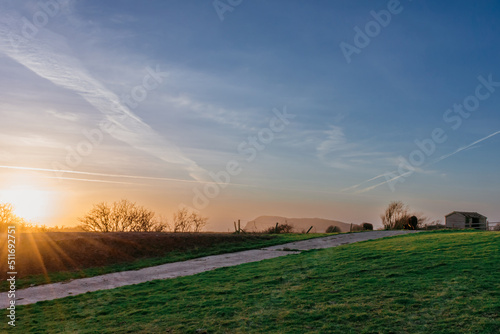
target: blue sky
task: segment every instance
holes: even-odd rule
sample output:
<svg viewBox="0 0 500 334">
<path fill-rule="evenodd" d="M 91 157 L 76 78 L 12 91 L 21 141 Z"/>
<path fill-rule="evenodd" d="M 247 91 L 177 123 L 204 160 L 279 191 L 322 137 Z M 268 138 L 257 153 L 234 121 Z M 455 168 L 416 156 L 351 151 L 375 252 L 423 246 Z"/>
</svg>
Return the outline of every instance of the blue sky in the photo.
<svg viewBox="0 0 500 334">
<path fill-rule="evenodd" d="M 379 224 L 379 215 L 391 200 L 401 200 L 435 220 L 454 210 L 478 211 L 493 221 L 500 221 L 498 205 L 500 179 L 498 171 L 500 78 L 500 5 L 494 1 L 469 2 L 393 1 L 219 1 L 217 10 L 212 1 L 0 1 L 0 112 L 2 117 L 0 137 L 0 179 L 4 201 L 8 201 L 10 191 L 20 186 L 50 198 L 51 211 L 33 218 L 48 224 L 71 225 L 96 202 L 128 198 L 169 217 L 181 205 L 192 207 L 210 218 L 209 229 L 226 230 L 235 219 L 249 220 L 263 214 L 296 217 L 321 217 L 357 223 L 367 221 Z M 340 45 L 348 45 L 358 50 L 347 57 Z M 228 184 L 213 179 L 213 174 L 229 175 Z M 459 111 L 453 105 L 467 104 Z M 291 115 L 283 121 L 277 115 Z M 415 142 L 426 143 L 421 149 Z"/>
</svg>

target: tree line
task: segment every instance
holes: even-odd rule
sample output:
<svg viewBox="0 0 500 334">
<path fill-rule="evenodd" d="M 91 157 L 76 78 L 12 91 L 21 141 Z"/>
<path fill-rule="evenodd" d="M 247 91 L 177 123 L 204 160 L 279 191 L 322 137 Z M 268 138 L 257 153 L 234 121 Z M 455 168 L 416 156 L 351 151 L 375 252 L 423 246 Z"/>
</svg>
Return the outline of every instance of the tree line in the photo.
<svg viewBox="0 0 500 334">
<path fill-rule="evenodd" d="M 172 221 L 169 221 L 162 216 L 157 216 L 153 211 L 141 206 L 127 200 L 122 200 L 110 204 L 105 202 L 95 204 L 91 210 L 84 216 L 79 218 L 80 226 L 84 231 L 93 232 L 200 232 L 203 227 L 207 224 L 208 218 L 200 215 L 185 208 L 180 209 L 174 213 Z"/>
<path fill-rule="evenodd" d="M 206 226 L 208 218 L 200 215 L 185 208 L 181 208 L 174 213 L 171 221 L 140 205 L 124 199 L 113 203 L 102 202 L 94 205 L 92 209 L 82 217 L 77 219 L 82 223 L 76 228 L 91 232 L 199 232 Z M 413 212 L 402 201 L 392 201 L 380 217 L 385 229 L 402 229 L 407 227 L 412 215 L 417 218 L 417 228 L 421 227 L 428 218 L 419 213 Z M 50 228 L 44 225 L 40 226 L 29 222 L 15 214 L 11 203 L 0 203 L 0 233 L 5 232 L 8 226 L 15 225 L 20 232 L 45 232 L 55 230 L 65 231 L 64 228 Z"/>
<path fill-rule="evenodd" d="M 94 205 L 92 209 L 86 213 L 83 217 L 78 218 L 80 225 L 70 228 L 60 227 L 50 227 L 34 224 L 15 214 L 13 205 L 9 203 L 0 203 L 0 233 L 6 232 L 8 226 L 16 226 L 16 230 L 20 232 L 78 231 L 95 232 L 200 232 L 207 224 L 208 218 L 200 215 L 185 208 L 180 209 L 175 212 L 171 221 L 162 216 L 158 215 L 153 211 L 137 204 L 124 199 L 116 202 L 110 203 L 102 202 Z"/>
<path fill-rule="evenodd" d="M 61 230 L 57 227 L 48 227 L 44 225 L 38 225 L 30 222 L 21 217 L 20 217 L 15 214 L 13 205 L 10 203 L 0 203 L 0 233 L 5 233 L 9 226 L 15 226 L 17 232 L 46 232 L 56 230 Z"/>
</svg>

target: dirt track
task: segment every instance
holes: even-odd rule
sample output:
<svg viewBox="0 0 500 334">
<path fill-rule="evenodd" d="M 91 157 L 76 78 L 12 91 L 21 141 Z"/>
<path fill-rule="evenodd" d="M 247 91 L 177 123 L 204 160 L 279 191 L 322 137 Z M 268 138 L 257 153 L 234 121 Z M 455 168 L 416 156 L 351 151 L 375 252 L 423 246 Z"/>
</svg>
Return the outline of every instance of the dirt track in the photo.
<svg viewBox="0 0 500 334">
<path fill-rule="evenodd" d="M 240 242 L 247 240 L 259 240 L 273 238 L 263 235 L 216 233 L 164 233 L 130 232 L 91 233 L 67 232 L 51 232 L 47 233 L 19 233 L 16 237 L 16 260 L 17 278 L 54 272 L 73 271 L 111 265 L 122 262 L 132 262 L 138 259 L 164 256 L 174 251 L 189 251 L 189 249 L 210 247 L 219 244 L 236 245 Z M 0 259 L 7 259 L 7 238 L 4 234 L 0 239 Z M 0 279 L 4 279 L 8 270 L 6 261 L 0 261 Z"/>
<path fill-rule="evenodd" d="M 93 277 L 74 280 L 67 282 L 37 286 L 16 291 L 16 306 L 34 303 L 39 301 L 56 299 L 81 294 L 88 292 L 108 289 L 145 282 L 157 279 L 165 279 L 191 275 L 219 268 L 226 267 L 299 253 L 303 250 L 327 248 L 362 241 L 409 233 L 417 231 L 373 231 L 364 233 L 342 234 L 326 237 L 301 241 L 254 250 L 211 256 L 180 262 L 166 264 L 137 270 L 114 273 Z M 8 308 L 9 303 L 8 292 L 0 293 L 0 309 Z"/>
</svg>

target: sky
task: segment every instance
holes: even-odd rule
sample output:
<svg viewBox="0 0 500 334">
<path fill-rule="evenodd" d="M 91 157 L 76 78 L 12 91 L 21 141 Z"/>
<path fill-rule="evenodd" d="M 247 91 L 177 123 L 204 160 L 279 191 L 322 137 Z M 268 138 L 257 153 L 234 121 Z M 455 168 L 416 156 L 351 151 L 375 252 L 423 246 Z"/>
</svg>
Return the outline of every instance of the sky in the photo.
<svg viewBox="0 0 500 334">
<path fill-rule="evenodd" d="M 1 0 L 0 11 L 0 201 L 14 203 L 20 216 L 48 225 L 71 226 L 97 203 L 127 199 L 167 217 L 183 206 L 209 217 L 208 231 L 227 231 L 238 218 L 245 222 L 262 215 L 335 219 L 350 223 L 370 222 L 381 226 L 379 217 L 390 201 L 402 201 L 434 221 L 453 211 L 478 211 L 492 221 L 500 221 L 500 175 L 498 171 L 500 136 L 500 4 L 495 1 L 391 1 L 197 0 L 141 1 L 53 0 L 29 1 Z"/>
</svg>

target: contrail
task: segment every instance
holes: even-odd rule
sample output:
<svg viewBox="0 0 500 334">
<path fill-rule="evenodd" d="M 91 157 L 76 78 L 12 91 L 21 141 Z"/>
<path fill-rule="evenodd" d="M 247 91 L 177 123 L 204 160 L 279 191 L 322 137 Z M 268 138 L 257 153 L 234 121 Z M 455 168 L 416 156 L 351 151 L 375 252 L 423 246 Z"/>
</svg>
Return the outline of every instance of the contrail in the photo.
<svg viewBox="0 0 500 334">
<path fill-rule="evenodd" d="M 442 156 L 437 159 L 428 165 L 431 165 L 441 161 L 450 157 L 477 144 L 494 136 L 500 133 L 500 131 L 497 131 L 470 144 L 462 147 L 458 149 L 453 152 Z"/>
<path fill-rule="evenodd" d="M 58 86 L 69 90 L 80 96 L 105 116 L 107 120 L 115 125 L 114 130 L 108 132 L 111 136 L 137 149 L 148 153 L 166 162 L 181 165 L 194 180 L 208 180 L 208 172 L 183 154 L 177 146 L 171 143 L 145 123 L 124 104 L 117 95 L 108 89 L 100 82 L 88 73 L 86 69 L 77 57 L 71 55 L 72 52 L 65 37 L 52 31 L 45 26 L 42 33 L 30 38 L 25 38 L 22 34 L 22 17 L 16 12 L 9 12 L 0 14 L 0 51 L 38 75 Z"/>
<path fill-rule="evenodd" d="M 112 174 L 91 172 L 67 170 L 62 170 L 43 168 L 16 166 L 4 166 L 0 165 L 0 169 L 6 169 L 30 171 L 58 173 L 64 173 L 80 175 L 95 176 L 118 178 L 125 178 L 141 180 L 150 180 L 172 182 L 192 183 L 199 184 L 210 184 L 208 183 L 216 184 L 216 181 L 209 182 L 181 179 L 169 178 L 153 177 L 118 174 Z M 323 190 L 298 188 L 284 187 L 260 186 L 247 184 L 235 183 L 230 182 L 227 186 L 235 186 L 253 188 L 279 190 L 284 190 L 300 192 L 326 193 L 329 194 L 340 194 L 338 192 Z M 42 177 L 53 179 L 61 179 L 75 181 L 90 182 L 113 183 L 120 184 L 139 185 L 143 183 L 112 181 L 96 179 L 85 179 L 68 177 L 58 176 L 44 176 Z"/>
<path fill-rule="evenodd" d="M 500 133 L 500 130 L 493 133 L 473 142 L 473 143 L 464 146 L 457 149 L 451 153 L 446 154 L 441 156 L 435 160 L 429 163 L 424 166 L 425 167 L 433 165 L 454 155 L 475 145 L 488 139 Z M 408 172 L 403 174 L 402 174 L 390 179 L 372 186 L 364 188 L 355 192 L 357 194 L 366 192 L 374 189 L 380 186 L 388 183 L 412 173 Z M 374 180 L 388 174 L 387 173 L 375 177 L 369 180 L 364 181 L 352 187 L 346 188 L 346 190 L 351 190 L 356 188 L 360 185 L 370 181 Z"/>
<path fill-rule="evenodd" d="M 36 171 L 43 172 L 75 174 L 79 175 L 96 176 L 116 178 L 125 178 L 141 180 L 150 180 L 172 182 L 192 183 L 197 184 L 218 184 L 214 181 L 202 181 L 182 179 L 171 178 L 142 176 L 121 174 L 112 174 L 80 171 L 64 170 L 18 166 L 0 166 L 0 169 L 10 169 L 17 170 Z M 73 178 L 58 176 L 50 177 L 47 178 L 73 180 L 95 182 L 112 183 L 135 184 L 141 184 L 139 183 L 129 183 L 113 181 L 109 181 L 96 179 L 83 179 Z M 254 188 L 258 188 L 258 186 L 248 184 L 234 183 L 230 182 L 226 185 L 234 186 L 249 187 Z"/>
<path fill-rule="evenodd" d="M 356 189 L 357 188 L 363 184 L 364 184 L 377 179 L 385 176 L 387 173 L 383 174 L 381 174 L 370 179 L 366 180 L 362 182 L 347 188 L 341 189 L 340 192 L 344 192 Z M 392 173 L 398 172 L 396 171 L 398 170 L 391 172 Z"/>
<path fill-rule="evenodd" d="M 118 174 L 112 174 L 89 172 L 80 171 L 64 170 L 51 169 L 43 168 L 25 167 L 19 166 L 0 166 L 0 168 L 7 169 L 22 170 L 35 171 L 48 172 L 63 173 L 84 175 L 93 176 L 111 177 L 118 178 L 124 178 L 141 179 L 150 180 L 169 181 L 191 183 L 206 183 L 202 181 L 170 178 L 151 177 L 143 176 L 128 175 Z M 58 176 L 53 178 L 59 178 Z"/>
<path fill-rule="evenodd" d="M 103 183 L 120 184 L 133 185 L 137 185 L 138 183 L 127 182 L 111 181 L 104 180 L 88 179 L 73 178 L 67 177 L 59 177 L 43 176 L 44 178 L 55 179 L 61 179 L 75 181 L 90 182 Z"/>
<path fill-rule="evenodd" d="M 380 186 L 406 176 L 406 175 L 411 174 L 411 172 L 407 172 L 402 174 L 385 181 L 382 182 L 369 187 L 364 188 L 353 193 L 358 194 L 370 191 Z M 383 176 L 386 174 L 382 175 Z"/>
</svg>

